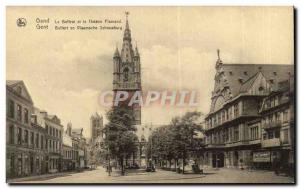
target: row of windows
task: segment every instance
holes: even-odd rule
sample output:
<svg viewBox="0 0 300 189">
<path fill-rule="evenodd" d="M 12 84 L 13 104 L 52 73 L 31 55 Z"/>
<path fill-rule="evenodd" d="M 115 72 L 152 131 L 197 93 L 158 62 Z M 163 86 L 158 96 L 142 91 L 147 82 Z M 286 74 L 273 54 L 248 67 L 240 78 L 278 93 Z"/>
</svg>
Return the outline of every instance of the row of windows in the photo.
<svg viewBox="0 0 300 189">
<path fill-rule="evenodd" d="M 48 149 L 53 152 L 58 152 L 61 150 L 61 146 L 60 143 L 61 145 L 60 141 L 52 140 L 48 139 L 50 140 L 46 140 L 46 144 L 47 148 Z"/>
<path fill-rule="evenodd" d="M 209 134 L 206 139 L 208 144 L 223 144 L 227 142 L 232 142 L 239 141 L 239 126 L 233 126 L 235 127 L 226 128 L 221 130 L 214 133 Z"/>
<path fill-rule="evenodd" d="M 276 138 L 280 138 L 280 130 L 278 129 L 274 130 L 267 131 L 267 132 L 263 134 L 263 140 L 272 139 Z"/>
<path fill-rule="evenodd" d="M 45 129 L 46 128 L 47 135 L 48 134 L 52 136 L 61 138 L 62 136 L 61 130 L 59 130 L 50 126 L 46 125 Z"/>
<path fill-rule="evenodd" d="M 266 109 L 277 106 L 278 104 L 278 96 L 274 96 L 276 97 L 273 97 L 269 99 L 267 99 L 264 103 L 264 108 Z"/>
<path fill-rule="evenodd" d="M 71 150 L 67 150 L 65 151 L 64 152 L 64 157 L 68 159 L 78 159 L 78 151 Z"/>
<path fill-rule="evenodd" d="M 286 109 L 280 112 L 276 112 L 271 114 L 267 116 L 262 119 L 262 123 L 263 125 L 267 124 L 287 122 L 289 121 L 289 111 L 290 110 Z"/>
<path fill-rule="evenodd" d="M 12 144 L 25 145 L 29 145 L 32 147 L 43 149 L 48 149 L 56 151 L 58 151 L 61 149 L 60 144 L 62 144 L 58 141 L 52 140 L 48 140 L 43 137 L 45 136 L 38 133 L 31 132 L 25 129 L 25 130 L 19 127 L 16 129 L 17 132 L 15 136 L 15 128 L 12 124 L 9 128 L 9 143 Z M 17 139 L 16 144 L 15 142 L 15 138 Z"/>
<path fill-rule="evenodd" d="M 289 100 L 289 94 L 287 93 L 279 96 L 275 96 L 268 99 L 266 99 L 266 101 L 264 103 L 264 109 L 268 109 L 279 105 L 280 104 Z"/>
<path fill-rule="evenodd" d="M 242 110 L 239 109 L 239 104 L 236 104 L 234 105 L 215 114 L 215 115 L 208 119 L 208 121 L 206 123 L 209 129 L 213 127 L 221 124 L 225 122 L 226 121 L 230 120 L 239 116 L 242 111 Z"/>
<path fill-rule="evenodd" d="M 206 143 L 209 144 L 223 144 L 227 142 L 234 142 L 239 140 L 239 128 L 240 127 L 236 126 L 235 127 L 227 128 L 217 132 L 213 133 L 212 133 L 206 137 Z M 252 140 L 256 140 L 260 139 L 260 128 L 258 124 L 254 126 L 249 127 L 249 139 Z M 273 130 L 267 131 L 262 135 L 262 139 L 265 140 L 276 138 L 280 138 L 280 129 L 277 129 Z M 289 136 L 288 129 L 281 130 L 282 134 L 282 138 L 281 140 L 283 144 L 285 144 L 289 143 Z"/>
<path fill-rule="evenodd" d="M 257 126 L 253 126 L 255 127 L 250 127 L 250 137 L 249 135 L 250 140 L 256 140 L 260 138 L 259 135 L 259 127 Z"/>
<path fill-rule="evenodd" d="M 8 112 L 8 117 L 15 119 L 20 122 L 24 121 L 24 123 L 28 124 L 29 122 L 29 112 L 27 108 L 24 108 L 19 104 L 16 105 L 17 110 L 15 113 L 15 102 L 13 100 L 9 100 L 8 103 L 8 110 L 7 114 Z M 16 116 L 15 114 L 16 112 Z"/>
<path fill-rule="evenodd" d="M 34 133 L 34 132 L 23 129 L 19 127 L 14 127 L 12 124 L 9 128 L 9 143 L 12 144 L 25 145 L 29 145 L 32 147 L 44 149 L 44 136 L 38 133 Z M 15 142 L 15 137 L 18 140 L 16 141 Z M 15 128 L 16 130 L 16 135 L 15 132 Z"/>
</svg>

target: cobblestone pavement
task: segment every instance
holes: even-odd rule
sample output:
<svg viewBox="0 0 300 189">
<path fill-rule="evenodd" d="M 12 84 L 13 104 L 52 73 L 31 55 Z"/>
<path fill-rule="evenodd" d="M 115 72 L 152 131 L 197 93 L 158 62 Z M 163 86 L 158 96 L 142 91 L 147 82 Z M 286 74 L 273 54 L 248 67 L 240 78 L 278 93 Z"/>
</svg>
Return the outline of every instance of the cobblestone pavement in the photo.
<svg viewBox="0 0 300 189">
<path fill-rule="evenodd" d="M 112 176 L 108 176 L 108 175 L 102 167 L 95 170 L 82 172 L 78 173 L 72 173 L 57 177 L 47 178 L 37 180 L 23 181 L 23 183 L 292 183 L 294 182 L 293 178 L 287 177 L 282 175 L 276 176 L 273 172 L 267 171 L 254 171 L 231 169 L 208 170 L 204 170 L 204 174 L 180 174 L 173 172 L 161 170 L 157 170 L 156 172 L 151 172 L 149 173 L 141 170 L 128 173 L 124 176 L 120 176 L 114 172 L 113 172 Z"/>
</svg>

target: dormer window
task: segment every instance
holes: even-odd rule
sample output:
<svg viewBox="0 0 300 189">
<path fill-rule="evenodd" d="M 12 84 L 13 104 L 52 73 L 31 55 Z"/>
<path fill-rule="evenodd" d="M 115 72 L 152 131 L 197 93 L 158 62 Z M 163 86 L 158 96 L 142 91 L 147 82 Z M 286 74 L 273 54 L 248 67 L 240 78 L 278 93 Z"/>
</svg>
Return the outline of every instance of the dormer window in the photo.
<svg viewBox="0 0 300 189">
<path fill-rule="evenodd" d="M 243 79 L 241 78 L 240 78 L 237 80 L 241 83 L 243 83 Z"/>
<path fill-rule="evenodd" d="M 269 80 L 272 85 L 274 82 L 274 81 L 275 80 L 271 79 Z"/>
<path fill-rule="evenodd" d="M 232 71 L 229 71 L 229 75 L 233 75 Z"/>
<path fill-rule="evenodd" d="M 258 90 L 259 92 L 259 94 L 263 94 L 264 90 L 264 87 L 260 86 Z"/>
<path fill-rule="evenodd" d="M 277 72 L 273 72 L 273 73 L 276 77 L 277 73 Z"/>
<path fill-rule="evenodd" d="M 245 70 L 244 75 L 248 75 L 247 70 L 246 72 Z"/>
</svg>

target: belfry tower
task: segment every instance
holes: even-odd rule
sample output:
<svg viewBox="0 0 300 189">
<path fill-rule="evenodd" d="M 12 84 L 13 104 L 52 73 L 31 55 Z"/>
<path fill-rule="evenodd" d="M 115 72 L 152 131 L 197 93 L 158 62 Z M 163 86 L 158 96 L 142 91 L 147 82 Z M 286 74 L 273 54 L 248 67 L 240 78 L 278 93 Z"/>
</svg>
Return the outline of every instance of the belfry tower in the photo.
<svg viewBox="0 0 300 189">
<path fill-rule="evenodd" d="M 137 45 L 134 50 L 132 44 L 131 31 L 129 25 L 128 18 L 129 12 L 126 12 L 126 23 L 123 37 L 123 41 L 122 48 L 120 53 L 117 46 L 113 58 L 113 90 L 115 95 L 119 91 L 124 91 L 128 92 L 129 100 L 133 95 L 136 91 L 142 92 L 141 83 L 141 75 L 140 58 Z M 141 108 L 139 104 L 133 104 L 132 106 L 128 106 L 129 101 L 126 101 L 119 105 L 122 106 L 126 106 L 133 111 L 135 119 L 135 125 L 141 125 Z"/>
</svg>

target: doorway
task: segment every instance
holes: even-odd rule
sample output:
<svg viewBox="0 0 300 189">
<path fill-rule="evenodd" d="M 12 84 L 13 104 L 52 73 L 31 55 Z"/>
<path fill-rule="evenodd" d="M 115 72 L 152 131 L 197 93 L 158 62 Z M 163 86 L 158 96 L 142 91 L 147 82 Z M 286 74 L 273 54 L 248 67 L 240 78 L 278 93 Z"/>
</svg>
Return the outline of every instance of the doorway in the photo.
<svg viewBox="0 0 300 189">
<path fill-rule="evenodd" d="M 212 164 L 213 168 L 219 168 L 224 167 L 224 153 L 214 153 L 212 156 Z"/>
<path fill-rule="evenodd" d="M 238 151 L 234 151 L 234 157 L 233 164 L 236 168 L 238 166 L 239 156 Z"/>
</svg>

